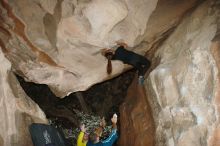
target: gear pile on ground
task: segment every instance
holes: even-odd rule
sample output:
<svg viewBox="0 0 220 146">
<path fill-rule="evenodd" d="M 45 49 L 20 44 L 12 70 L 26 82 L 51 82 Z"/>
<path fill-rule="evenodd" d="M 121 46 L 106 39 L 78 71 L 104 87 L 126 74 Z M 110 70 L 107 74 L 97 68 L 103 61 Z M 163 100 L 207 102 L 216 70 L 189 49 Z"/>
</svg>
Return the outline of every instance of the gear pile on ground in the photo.
<svg viewBox="0 0 220 146">
<path fill-rule="evenodd" d="M 74 145 L 75 143 L 76 145 L 77 138 L 80 131 L 80 129 L 79 127 L 75 127 L 67 128 L 62 125 L 58 120 L 57 118 L 53 119 L 49 119 L 49 124 L 54 126 L 59 129 L 63 132 L 65 137 L 68 141 Z M 77 110 L 74 110 L 74 111 L 77 115 L 80 120 L 81 124 L 85 124 L 85 126 L 87 130 L 86 132 L 89 133 L 91 133 L 94 129 L 98 127 L 101 121 L 101 117 L 99 116 L 92 115 L 88 114 L 86 114 Z M 111 125 L 109 126 L 105 126 L 101 139 L 105 139 L 109 134 L 111 130 Z"/>
</svg>

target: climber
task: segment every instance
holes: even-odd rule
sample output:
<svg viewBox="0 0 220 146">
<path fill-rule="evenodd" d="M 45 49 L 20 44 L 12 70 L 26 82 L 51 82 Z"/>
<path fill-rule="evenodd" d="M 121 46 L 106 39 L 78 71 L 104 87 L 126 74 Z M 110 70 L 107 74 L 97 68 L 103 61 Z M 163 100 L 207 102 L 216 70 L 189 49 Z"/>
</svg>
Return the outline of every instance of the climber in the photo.
<svg viewBox="0 0 220 146">
<path fill-rule="evenodd" d="M 89 140 L 86 146 L 112 146 L 117 139 L 118 138 L 117 131 L 117 116 L 115 113 L 111 119 L 112 123 L 112 130 L 110 134 L 107 139 L 100 141 L 100 139 L 102 132 L 96 130 L 93 132 L 89 134 Z"/>
<path fill-rule="evenodd" d="M 107 68 L 107 72 L 109 75 L 112 71 L 111 59 L 112 60 L 119 60 L 126 64 L 132 65 L 134 68 L 138 70 L 138 80 L 139 84 L 143 85 L 144 81 L 144 76 L 146 72 L 149 68 L 151 63 L 148 59 L 143 56 L 142 56 L 131 51 L 124 49 L 127 48 L 127 44 L 122 42 L 117 42 L 116 50 L 114 49 L 109 49 L 105 48 L 101 50 L 102 55 L 106 57 L 108 60 Z"/>
<path fill-rule="evenodd" d="M 84 124 L 83 123 L 80 127 L 80 131 L 81 130 L 78 136 L 77 142 L 77 146 L 86 146 L 88 139 L 88 134 L 86 133 L 86 129 Z"/>
</svg>

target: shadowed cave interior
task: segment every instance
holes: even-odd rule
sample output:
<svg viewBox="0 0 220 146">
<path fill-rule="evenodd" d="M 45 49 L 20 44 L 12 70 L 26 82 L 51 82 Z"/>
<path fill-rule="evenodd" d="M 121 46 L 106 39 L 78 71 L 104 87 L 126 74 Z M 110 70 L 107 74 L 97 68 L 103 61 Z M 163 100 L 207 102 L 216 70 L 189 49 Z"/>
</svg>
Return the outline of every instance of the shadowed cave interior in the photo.
<svg viewBox="0 0 220 146">
<path fill-rule="evenodd" d="M 82 92 L 76 92 L 69 95 L 61 99 L 61 98 L 55 96 L 47 85 L 40 84 L 36 84 L 31 82 L 27 82 L 21 77 L 17 75 L 17 78 L 26 93 L 31 99 L 35 101 L 44 112 L 49 120 L 50 124 L 56 127 L 63 132 L 67 141 L 69 145 L 75 145 L 76 141 L 79 131 L 79 124 L 84 123 L 88 128 L 89 133 L 94 127 L 98 125 L 101 117 L 105 117 L 107 124 L 108 125 L 111 124 L 110 120 L 113 114 L 115 113 L 120 117 L 119 108 L 121 103 L 123 102 L 127 94 L 127 90 L 133 79 L 136 71 L 133 69 L 124 73 L 119 76 L 107 81 L 93 86 L 87 90 Z M 109 133 L 111 127 L 109 126 L 106 126 L 102 139 L 106 138 Z M 119 117 L 118 122 L 118 129 L 120 129 L 120 125 Z M 120 130 L 119 131 L 120 136 Z"/>
<path fill-rule="evenodd" d="M 105 117 L 108 126 L 105 128 L 102 139 L 107 137 L 111 128 L 111 116 L 116 112 L 118 116 L 118 124 L 119 136 L 115 146 L 219 146 L 220 140 L 220 55 L 220 0 L 190 0 L 186 1 L 170 0 L 134 0 L 119 1 L 115 0 L 11 0 L 2 0 L 0 4 L 0 107 L 1 114 L 0 123 L 0 146 L 42 146 L 35 143 L 30 128 L 33 124 L 53 128 L 50 124 L 62 131 L 68 141 L 66 145 L 75 146 L 80 124 L 85 124 L 89 132 L 99 125 L 101 118 Z M 108 75 L 110 60 L 103 56 L 103 48 L 113 49 L 120 40 L 128 45 L 127 49 L 151 60 L 151 65 L 145 76 L 145 82 L 139 78 L 134 70 L 127 71 L 134 65 L 118 60 L 112 60 L 112 73 Z M 36 137 L 40 136 L 44 139 L 35 141 L 45 141 L 44 145 L 53 143 L 62 146 L 54 141 L 47 142 L 48 135 L 43 135 L 46 130 L 42 128 L 41 132 L 35 133 Z"/>
</svg>

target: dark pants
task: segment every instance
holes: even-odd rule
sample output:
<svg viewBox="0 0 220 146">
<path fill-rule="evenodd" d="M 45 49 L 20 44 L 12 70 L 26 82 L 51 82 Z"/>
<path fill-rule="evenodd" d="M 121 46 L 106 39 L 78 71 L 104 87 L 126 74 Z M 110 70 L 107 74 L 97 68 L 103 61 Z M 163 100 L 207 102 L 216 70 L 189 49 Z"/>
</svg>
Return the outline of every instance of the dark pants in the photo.
<svg viewBox="0 0 220 146">
<path fill-rule="evenodd" d="M 121 46 L 117 48 L 114 55 L 113 54 L 112 60 L 120 60 L 125 63 L 131 65 L 136 69 L 138 70 L 138 75 L 140 76 L 144 76 L 144 75 L 149 68 L 151 63 L 150 62 L 148 59 L 143 56 L 131 51 L 127 50 L 122 46 Z"/>
<path fill-rule="evenodd" d="M 131 58 L 129 63 L 128 64 L 132 65 L 134 68 L 138 70 L 138 76 L 144 76 L 146 72 L 149 68 L 151 63 L 150 62 L 150 61 L 143 56 L 136 54 L 138 55 L 136 55 Z"/>
</svg>

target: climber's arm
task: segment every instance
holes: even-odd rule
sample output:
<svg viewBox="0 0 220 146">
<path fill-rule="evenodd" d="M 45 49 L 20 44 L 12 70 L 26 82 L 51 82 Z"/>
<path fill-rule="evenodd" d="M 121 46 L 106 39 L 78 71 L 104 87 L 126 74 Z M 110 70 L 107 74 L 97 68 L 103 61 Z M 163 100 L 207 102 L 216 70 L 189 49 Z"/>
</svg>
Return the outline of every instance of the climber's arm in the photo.
<svg viewBox="0 0 220 146">
<path fill-rule="evenodd" d="M 108 143 L 112 145 L 117 139 L 118 138 L 117 129 L 117 116 L 118 115 L 114 114 L 111 120 L 112 122 L 112 129 L 111 133 L 107 139 L 101 142 L 104 144 L 107 144 Z"/>
</svg>

